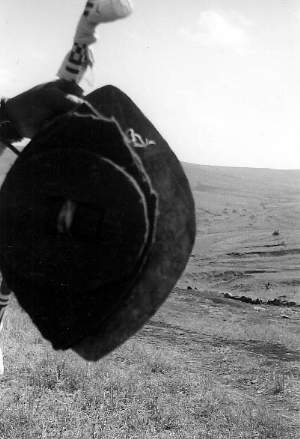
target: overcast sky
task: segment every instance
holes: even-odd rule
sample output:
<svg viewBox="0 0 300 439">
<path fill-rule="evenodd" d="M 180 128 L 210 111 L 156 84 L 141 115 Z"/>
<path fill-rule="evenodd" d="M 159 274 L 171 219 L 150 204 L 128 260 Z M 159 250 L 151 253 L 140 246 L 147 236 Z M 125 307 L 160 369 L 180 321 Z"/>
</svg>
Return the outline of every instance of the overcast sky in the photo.
<svg viewBox="0 0 300 439">
<path fill-rule="evenodd" d="M 120 87 L 131 96 L 159 128 L 181 160 L 200 164 L 280 168 L 300 168 L 300 2 L 293 0 L 135 0 L 135 13 L 128 19 L 99 27 L 99 41 L 95 47 L 96 66 L 94 74 L 96 86 L 112 83 Z M 0 0 L 0 95 L 10 96 L 38 83 L 53 79 L 65 54 L 70 48 L 76 24 L 85 4 L 85 0 Z"/>
</svg>

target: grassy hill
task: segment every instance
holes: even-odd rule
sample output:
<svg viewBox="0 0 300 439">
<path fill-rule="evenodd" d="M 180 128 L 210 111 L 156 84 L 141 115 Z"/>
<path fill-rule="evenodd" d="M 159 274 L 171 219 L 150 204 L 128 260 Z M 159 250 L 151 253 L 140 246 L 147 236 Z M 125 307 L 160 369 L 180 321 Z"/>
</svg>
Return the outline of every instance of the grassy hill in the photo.
<svg viewBox="0 0 300 439">
<path fill-rule="evenodd" d="M 277 297 L 281 295 L 300 302 L 300 171 L 287 171 L 264 169 L 212 167 L 189 164 L 184 164 L 195 198 L 197 213 L 197 239 L 193 255 L 185 276 L 182 280 L 182 285 L 189 284 L 196 287 L 208 286 L 214 288 L 257 297 Z"/>
<path fill-rule="evenodd" d="M 13 300 L 6 319 L 3 335 L 6 373 L 0 380 L 0 439 L 56 438 L 69 439 L 300 439 L 300 310 L 296 307 L 255 306 L 227 299 L 221 294 L 227 291 L 260 297 L 283 296 L 299 300 L 300 236 L 299 226 L 300 198 L 300 171 L 281 171 L 225 168 L 184 164 L 195 197 L 197 213 L 197 242 L 185 273 L 167 301 L 143 329 L 120 348 L 96 364 L 88 364 L 70 352 L 54 352 L 33 326 L 29 318 Z M 13 157 L 8 153 L 1 165 L 2 179 Z"/>
</svg>

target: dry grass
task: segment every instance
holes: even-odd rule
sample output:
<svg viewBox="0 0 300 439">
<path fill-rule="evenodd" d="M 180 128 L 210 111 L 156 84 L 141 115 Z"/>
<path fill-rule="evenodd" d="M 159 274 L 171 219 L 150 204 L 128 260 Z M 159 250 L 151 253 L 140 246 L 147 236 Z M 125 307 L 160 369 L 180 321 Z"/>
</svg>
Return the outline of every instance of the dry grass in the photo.
<svg viewBox="0 0 300 439">
<path fill-rule="evenodd" d="M 263 401 L 242 391 L 230 380 L 220 379 L 219 368 L 207 367 L 207 360 L 217 352 L 208 352 L 204 345 L 198 344 L 200 363 L 195 360 L 194 343 L 182 350 L 174 341 L 174 346 L 158 339 L 153 343 L 153 334 L 140 334 L 104 360 L 96 364 L 87 364 L 71 353 L 56 353 L 44 342 L 27 317 L 14 303 L 6 319 L 5 338 L 6 375 L 0 380 L 1 399 L 0 406 L 0 439 L 31 438 L 68 438 L 72 439 L 113 438 L 214 438 L 269 438 L 276 439 L 295 438 L 295 432 L 290 422 Z M 268 393 L 277 396 L 285 393 L 288 385 L 280 376 L 270 375 Z M 237 365 L 246 358 L 236 357 Z"/>
<path fill-rule="evenodd" d="M 140 333 L 112 354 L 96 364 L 87 364 L 72 353 L 55 353 L 32 325 L 28 318 L 14 302 L 5 321 L 4 346 L 6 373 L 0 380 L 0 439 L 54 438 L 59 439 L 168 439 L 300 439 L 300 315 L 299 311 L 268 307 L 255 307 L 222 299 L 212 291 L 237 291 L 264 298 L 283 295 L 292 300 L 300 297 L 298 258 L 296 251 L 300 244 L 299 219 L 299 188 L 300 174 L 271 171 L 202 167 L 186 165 L 190 180 L 194 188 L 198 215 L 198 238 L 193 257 L 181 285 L 198 287 L 199 291 L 176 291 L 159 312 Z M 280 242 L 276 241 L 271 232 L 280 227 Z M 279 258 L 277 253 L 283 240 L 285 252 Z M 232 252 L 238 252 L 240 257 L 230 256 Z M 272 289 L 264 288 L 268 281 Z M 1 168 L 0 175 L 6 170 Z"/>
</svg>

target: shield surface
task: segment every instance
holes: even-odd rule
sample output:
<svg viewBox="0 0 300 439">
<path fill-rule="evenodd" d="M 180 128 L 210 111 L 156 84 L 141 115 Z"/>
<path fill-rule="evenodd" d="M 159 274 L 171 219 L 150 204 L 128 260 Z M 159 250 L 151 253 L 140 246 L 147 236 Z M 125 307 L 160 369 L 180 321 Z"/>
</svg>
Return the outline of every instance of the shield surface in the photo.
<svg viewBox="0 0 300 439">
<path fill-rule="evenodd" d="M 195 239 L 195 214 L 193 198 L 187 179 L 178 160 L 165 140 L 129 97 L 113 86 L 106 86 L 90 94 L 86 99 L 91 105 L 57 119 L 35 137 L 25 149 L 12 167 L 0 191 L 0 268 L 20 303 L 44 336 L 50 341 L 55 349 L 71 348 L 88 360 L 97 360 L 124 342 L 145 324 L 167 297 L 186 266 Z M 131 133 L 131 143 L 124 133 Z"/>
</svg>

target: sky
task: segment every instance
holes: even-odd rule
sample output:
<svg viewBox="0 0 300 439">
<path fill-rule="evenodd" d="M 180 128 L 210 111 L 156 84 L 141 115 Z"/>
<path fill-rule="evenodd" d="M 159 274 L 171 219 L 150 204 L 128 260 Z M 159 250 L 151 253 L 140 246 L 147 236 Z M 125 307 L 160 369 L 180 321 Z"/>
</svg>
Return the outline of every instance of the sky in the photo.
<svg viewBox="0 0 300 439">
<path fill-rule="evenodd" d="M 210 165 L 259 167 L 300 170 L 300 3 L 296 0 L 134 0 L 134 14 L 125 20 L 99 26 L 99 39 L 94 48 L 96 62 L 94 72 L 95 88 L 110 83 L 119 87 L 129 94 L 162 133 L 181 161 Z M 71 47 L 75 27 L 86 0 L 52 0 L 48 2 L 40 0 L 1 0 L 0 11 L 0 95 L 9 97 L 40 83 L 54 79 L 62 60 Z"/>
</svg>

